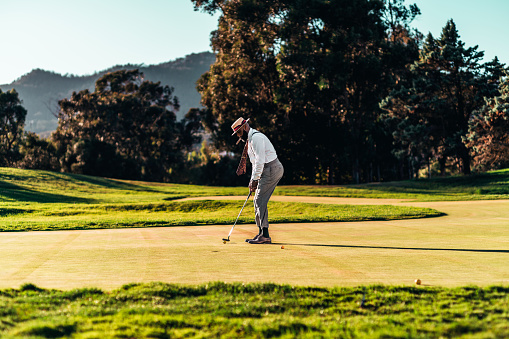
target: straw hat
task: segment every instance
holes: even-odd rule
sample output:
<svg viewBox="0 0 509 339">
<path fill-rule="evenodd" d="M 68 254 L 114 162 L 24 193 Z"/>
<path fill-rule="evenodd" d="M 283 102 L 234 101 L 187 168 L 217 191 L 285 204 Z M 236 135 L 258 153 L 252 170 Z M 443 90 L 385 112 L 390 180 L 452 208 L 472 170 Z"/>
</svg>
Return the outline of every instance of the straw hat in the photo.
<svg viewBox="0 0 509 339">
<path fill-rule="evenodd" d="M 234 132 L 233 132 L 232 136 L 236 134 L 238 130 L 246 124 L 250 119 L 245 120 L 241 117 L 235 121 L 232 125 L 231 128 L 232 128 Z"/>
</svg>

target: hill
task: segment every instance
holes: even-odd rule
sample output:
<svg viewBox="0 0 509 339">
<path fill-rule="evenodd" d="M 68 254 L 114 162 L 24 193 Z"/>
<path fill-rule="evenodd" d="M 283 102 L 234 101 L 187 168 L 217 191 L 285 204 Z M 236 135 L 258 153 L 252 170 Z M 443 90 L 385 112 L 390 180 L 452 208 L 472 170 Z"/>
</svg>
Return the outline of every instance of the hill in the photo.
<svg viewBox="0 0 509 339">
<path fill-rule="evenodd" d="M 200 96 L 196 89 L 196 82 L 202 74 L 206 72 L 215 60 L 215 54 L 208 52 L 188 55 L 179 59 L 155 65 L 118 65 L 91 75 L 82 76 L 64 75 L 40 69 L 36 69 L 18 79 L 10 84 L 0 85 L 0 90 L 5 91 L 13 88 L 19 92 L 23 105 L 28 111 L 25 128 L 26 130 L 35 132 L 41 135 L 46 135 L 57 128 L 57 119 L 54 114 L 58 111 L 58 101 L 71 95 L 73 91 L 80 91 L 86 89 L 93 90 L 97 79 L 106 73 L 123 69 L 140 69 L 144 74 L 146 79 L 155 82 L 159 81 L 164 85 L 168 85 L 175 88 L 175 95 L 179 98 L 181 106 L 176 118 L 181 119 L 191 108 L 200 106 Z"/>
</svg>

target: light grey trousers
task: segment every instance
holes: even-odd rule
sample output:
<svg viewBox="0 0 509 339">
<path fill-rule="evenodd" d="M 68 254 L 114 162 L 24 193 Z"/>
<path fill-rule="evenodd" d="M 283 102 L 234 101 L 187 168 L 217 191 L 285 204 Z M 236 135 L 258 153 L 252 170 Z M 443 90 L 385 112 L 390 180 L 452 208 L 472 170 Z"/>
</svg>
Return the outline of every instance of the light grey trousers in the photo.
<svg viewBox="0 0 509 339">
<path fill-rule="evenodd" d="M 268 210 L 267 206 L 270 198 L 283 175 L 284 169 L 282 165 L 278 159 L 264 165 L 264 168 L 257 187 L 254 198 L 255 219 L 256 223 L 260 230 L 269 227 L 268 216 Z"/>
</svg>

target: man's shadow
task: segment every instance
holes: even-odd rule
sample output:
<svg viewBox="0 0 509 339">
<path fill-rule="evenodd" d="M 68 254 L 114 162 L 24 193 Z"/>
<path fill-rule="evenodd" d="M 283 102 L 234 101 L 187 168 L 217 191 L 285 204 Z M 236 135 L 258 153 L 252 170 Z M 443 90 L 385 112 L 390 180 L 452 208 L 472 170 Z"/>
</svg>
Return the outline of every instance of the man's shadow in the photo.
<svg viewBox="0 0 509 339">
<path fill-rule="evenodd" d="M 343 248 L 349 248 L 372 249 L 377 249 L 400 250 L 405 250 L 428 251 L 448 251 L 465 252 L 488 253 L 509 253 L 509 250 L 503 250 L 481 249 L 469 249 L 447 248 L 435 248 L 413 247 L 403 247 L 381 246 L 374 246 L 352 245 L 341 245 L 319 244 L 293 243 L 277 243 L 273 242 L 272 245 L 295 246 L 303 246 L 320 247 Z"/>
</svg>

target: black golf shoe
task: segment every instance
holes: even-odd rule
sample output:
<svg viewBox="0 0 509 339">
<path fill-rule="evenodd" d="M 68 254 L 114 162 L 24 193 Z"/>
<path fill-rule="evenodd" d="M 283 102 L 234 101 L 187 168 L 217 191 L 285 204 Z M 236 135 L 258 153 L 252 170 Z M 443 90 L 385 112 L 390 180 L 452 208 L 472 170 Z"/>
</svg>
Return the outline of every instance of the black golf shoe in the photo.
<svg viewBox="0 0 509 339">
<path fill-rule="evenodd" d="M 258 234 L 252 239 L 246 239 L 245 242 L 248 242 L 257 240 L 262 234 Z"/>
<path fill-rule="evenodd" d="M 248 243 L 253 244 L 271 244 L 271 238 L 269 237 L 264 237 L 263 235 L 259 235 L 257 239 L 255 239 L 248 241 Z"/>
</svg>

